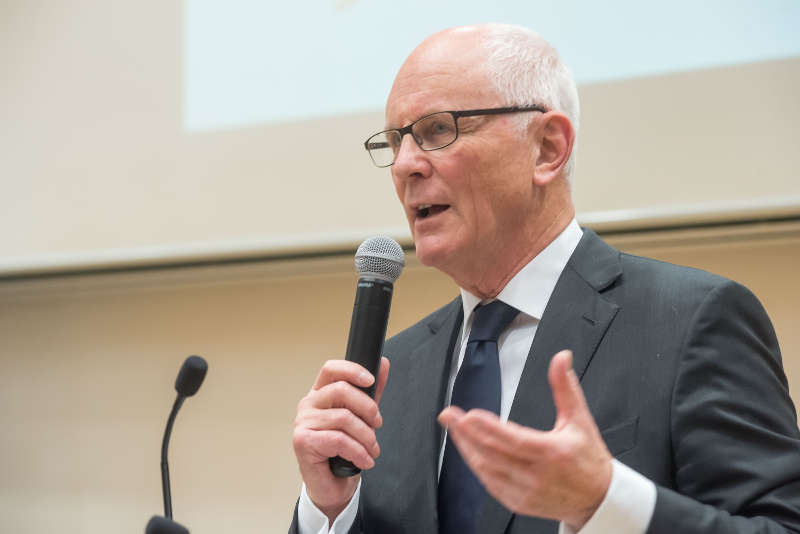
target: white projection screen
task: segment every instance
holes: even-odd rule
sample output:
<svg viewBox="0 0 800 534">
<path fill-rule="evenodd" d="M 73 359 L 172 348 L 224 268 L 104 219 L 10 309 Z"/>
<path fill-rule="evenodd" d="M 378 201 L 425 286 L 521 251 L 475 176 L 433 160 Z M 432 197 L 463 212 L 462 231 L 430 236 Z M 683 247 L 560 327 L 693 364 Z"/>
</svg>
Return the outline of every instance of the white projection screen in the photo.
<svg viewBox="0 0 800 534">
<path fill-rule="evenodd" d="M 3 194 L 0 215 L 0 276 L 7 278 L 41 273 L 321 252 L 351 248 L 367 235 L 384 232 L 410 243 L 387 171 L 373 168 L 361 142 L 383 126 L 383 105 L 396 71 L 405 56 L 426 35 L 449 26 L 484 21 L 518 23 L 537 30 L 559 49 L 579 82 L 582 110 L 575 197 L 580 220 L 591 225 L 638 225 L 651 221 L 800 214 L 800 97 L 800 3 L 792 0 L 638 2 L 633 0 L 591 1 L 425 1 L 331 0 L 274 3 L 257 1 L 17 2 L 0 5 L 0 56 L 5 70 L 0 90 L 4 119 L 0 125 Z"/>
</svg>

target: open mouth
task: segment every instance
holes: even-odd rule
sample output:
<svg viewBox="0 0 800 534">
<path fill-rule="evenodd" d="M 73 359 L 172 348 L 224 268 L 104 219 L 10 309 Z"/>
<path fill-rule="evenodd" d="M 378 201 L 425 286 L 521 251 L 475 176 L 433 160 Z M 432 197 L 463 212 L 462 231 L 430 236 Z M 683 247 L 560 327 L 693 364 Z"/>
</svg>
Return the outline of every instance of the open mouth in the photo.
<svg viewBox="0 0 800 534">
<path fill-rule="evenodd" d="M 424 204 L 417 207 L 417 216 L 423 219 L 427 218 L 442 212 L 449 209 L 449 205 L 431 204 Z"/>
</svg>

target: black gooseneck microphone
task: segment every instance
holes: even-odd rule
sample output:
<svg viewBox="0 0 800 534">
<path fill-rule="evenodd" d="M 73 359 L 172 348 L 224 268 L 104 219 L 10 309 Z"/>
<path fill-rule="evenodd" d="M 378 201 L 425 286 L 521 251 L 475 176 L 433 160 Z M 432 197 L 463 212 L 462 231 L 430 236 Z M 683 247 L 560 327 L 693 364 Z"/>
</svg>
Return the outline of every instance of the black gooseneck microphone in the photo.
<svg viewBox="0 0 800 534">
<path fill-rule="evenodd" d="M 359 247 L 355 255 L 355 267 L 359 277 L 357 287 L 346 352 L 346 359 L 360 364 L 377 378 L 369 388 L 359 388 L 374 398 L 380 361 L 386 332 L 394 282 L 399 276 L 404 266 L 404 254 L 399 244 L 389 237 L 377 236 L 365 240 Z M 340 477 L 347 477 L 357 475 L 361 470 L 347 460 L 338 456 L 329 459 L 330 468 L 334 475 Z"/>
<path fill-rule="evenodd" d="M 162 490 L 163 496 L 165 517 L 153 516 L 148 523 L 146 529 L 146 534 L 189 534 L 188 530 L 172 520 L 172 510 L 168 461 L 168 447 L 175 418 L 185 399 L 195 394 L 199 389 L 205 377 L 208 367 L 207 363 L 202 357 L 193 355 L 188 357 L 184 362 L 178 374 L 175 384 L 177 395 L 167 422 L 162 442 L 161 457 Z"/>
</svg>

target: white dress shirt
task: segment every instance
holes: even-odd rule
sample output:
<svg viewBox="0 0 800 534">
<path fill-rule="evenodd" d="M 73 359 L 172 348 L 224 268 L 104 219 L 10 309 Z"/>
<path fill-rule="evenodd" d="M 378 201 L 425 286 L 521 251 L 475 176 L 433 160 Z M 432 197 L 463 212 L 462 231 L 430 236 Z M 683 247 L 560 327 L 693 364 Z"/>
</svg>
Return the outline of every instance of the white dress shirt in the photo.
<svg viewBox="0 0 800 534">
<path fill-rule="evenodd" d="M 582 231 L 574 218 L 565 230 L 511 279 L 496 298 L 521 311 L 498 339 L 498 347 L 501 375 L 501 421 L 507 421 L 523 369 L 539 323 L 560 275 L 581 238 Z M 611 484 L 599 508 L 579 533 L 584 534 L 604 534 L 608 532 L 619 534 L 644 534 L 648 526 L 655 506 L 656 488 L 652 482 L 620 462 L 613 460 Z M 304 484 L 298 506 L 299 534 L 346 534 L 356 517 L 360 495 L 360 485 L 346 508 L 329 527 L 328 518 L 310 501 Z M 449 404 L 456 375 L 463 359 L 476 307 L 482 303 L 481 299 L 461 288 L 464 317 L 461 334 L 454 350 L 454 357 L 447 387 L 446 399 Z M 558 534 L 578 534 L 562 522 Z M 439 464 L 440 471 L 444 450 L 444 439 L 440 449 Z"/>
</svg>

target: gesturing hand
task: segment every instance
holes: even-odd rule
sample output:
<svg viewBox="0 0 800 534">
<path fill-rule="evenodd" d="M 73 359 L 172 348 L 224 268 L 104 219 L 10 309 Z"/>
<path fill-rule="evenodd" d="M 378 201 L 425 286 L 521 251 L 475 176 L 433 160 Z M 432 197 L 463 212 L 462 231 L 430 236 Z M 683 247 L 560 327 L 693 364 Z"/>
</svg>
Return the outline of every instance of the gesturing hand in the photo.
<svg viewBox="0 0 800 534">
<path fill-rule="evenodd" d="M 588 521 L 602 501 L 610 484 L 612 471 L 611 456 L 590 413 L 577 377 L 571 367 L 572 355 L 570 351 L 562 351 L 555 355 L 550 364 L 548 375 L 557 412 L 554 429 L 546 432 L 522 426 L 512 422 L 504 423 L 493 413 L 482 410 L 472 410 L 466 413 L 454 406 L 446 408 L 439 416 L 440 424 L 445 426 L 465 461 L 491 494 L 506 507 L 517 513 L 565 521 L 571 527 L 578 530 Z"/>
<path fill-rule="evenodd" d="M 311 390 L 298 404 L 293 435 L 293 447 L 308 494 L 312 501 L 332 521 L 342 511 L 353 496 L 360 477 L 336 478 L 330 471 L 328 457 L 342 456 L 363 470 L 371 468 L 380 451 L 374 430 L 382 425 L 378 404 L 387 380 L 389 369 L 389 360 L 382 358 L 378 375 L 375 400 L 356 387 L 369 387 L 375 378 L 360 365 L 346 360 L 330 360 L 323 365 Z"/>
</svg>

